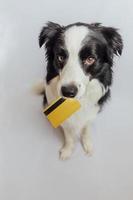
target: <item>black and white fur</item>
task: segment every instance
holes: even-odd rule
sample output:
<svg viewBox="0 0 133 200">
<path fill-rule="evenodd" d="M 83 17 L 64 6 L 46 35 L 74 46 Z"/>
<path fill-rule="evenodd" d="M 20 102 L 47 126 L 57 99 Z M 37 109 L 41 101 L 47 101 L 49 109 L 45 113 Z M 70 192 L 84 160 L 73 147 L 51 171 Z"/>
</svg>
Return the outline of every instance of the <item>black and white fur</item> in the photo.
<svg viewBox="0 0 133 200">
<path fill-rule="evenodd" d="M 78 99 L 81 104 L 81 108 L 61 125 L 64 133 L 65 142 L 63 146 L 60 151 L 60 158 L 64 160 L 70 157 L 74 147 L 75 139 L 75 135 L 80 134 L 81 138 L 81 142 L 84 150 L 88 155 L 92 153 L 92 145 L 90 137 L 90 130 L 92 121 L 94 120 L 97 114 L 101 109 L 104 104 L 110 96 L 110 87 L 112 83 L 112 71 L 113 61 L 114 55 L 121 55 L 123 46 L 122 39 L 120 35 L 115 28 L 109 27 L 105 27 L 98 23 L 93 24 L 77 23 L 66 26 L 61 26 L 58 24 L 52 22 L 48 22 L 46 26 L 43 27 L 41 32 L 39 36 L 39 43 L 40 47 L 45 44 L 47 63 L 47 72 L 45 85 L 44 104 L 47 103 L 49 104 L 59 96 L 64 96 Z"/>
</svg>

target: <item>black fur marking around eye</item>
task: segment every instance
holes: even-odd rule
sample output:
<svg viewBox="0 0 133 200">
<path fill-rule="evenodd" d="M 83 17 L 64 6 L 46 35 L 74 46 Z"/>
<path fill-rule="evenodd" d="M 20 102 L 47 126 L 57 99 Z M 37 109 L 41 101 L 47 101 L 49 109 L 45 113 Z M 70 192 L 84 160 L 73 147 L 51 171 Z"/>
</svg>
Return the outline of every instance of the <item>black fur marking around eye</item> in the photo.
<svg viewBox="0 0 133 200">
<path fill-rule="evenodd" d="M 50 80 L 59 75 L 59 69 L 55 67 L 54 63 L 55 59 L 55 48 L 56 46 L 60 46 L 64 45 L 63 42 L 63 36 L 62 36 L 64 31 L 64 27 L 52 22 L 48 22 L 46 26 L 43 27 L 39 36 L 39 42 L 40 48 L 43 44 L 45 45 L 46 53 L 45 55 L 47 60 L 47 71 L 46 80 L 48 84 Z"/>
<path fill-rule="evenodd" d="M 66 49 L 60 47 L 60 45 L 58 45 L 54 50 L 55 54 L 54 61 L 55 69 L 56 67 L 58 71 L 59 70 L 63 69 L 63 68 L 67 61 L 68 57 L 68 53 Z M 61 62 L 58 58 L 60 55 L 62 57 L 62 61 Z"/>
<path fill-rule="evenodd" d="M 86 57 L 91 56 L 93 58 L 95 58 L 95 63 L 88 67 L 83 64 L 82 65 L 83 70 L 88 74 L 88 73 L 92 75 L 93 78 L 100 78 L 101 76 L 101 80 L 99 80 L 103 83 L 104 81 L 103 74 L 105 74 L 105 71 L 110 71 L 108 73 L 112 74 L 112 69 L 111 69 L 113 62 L 112 58 L 111 57 L 108 52 L 110 52 L 109 51 L 108 47 L 104 44 L 100 43 L 96 40 L 90 40 L 87 45 L 84 46 L 81 50 L 80 54 L 79 54 L 81 61 L 82 62 Z M 111 84 L 111 81 L 110 82 Z"/>
<path fill-rule="evenodd" d="M 111 86 L 112 82 L 112 73 L 113 57 L 111 53 L 110 46 L 109 48 L 108 43 L 100 41 L 99 40 L 92 37 L 88 42 L 88 43 L 83 46 L 79 54 L 79 57 L 81 61 L 82 68 L 86 75 L 91 75 L 92 79 L 95 78 L 99 80 L 103 85 L 105 88 L 105 89 L 110 86 Z M 103 105 L 107 100 L 110 96 L 110 90 L 107 90 L 107 91 L 103 97 L 99 100 L 98 104 L 99 104 L 101 108 Z M 89 66 L 85 65 L 84 66 L 83 60 L 89 56 L 95 58 L 95 63 Z"/>
<path fill-rule="evenodd" d="M 92 47 L 88 45 L 88 46 L 83 47 L 80 52 L 79 55 L 81 60 L 83 60 L 87 58 L 89 56 L 95 57 L 94 56 L 96 55 L 93 54 Z"/>
</svg>

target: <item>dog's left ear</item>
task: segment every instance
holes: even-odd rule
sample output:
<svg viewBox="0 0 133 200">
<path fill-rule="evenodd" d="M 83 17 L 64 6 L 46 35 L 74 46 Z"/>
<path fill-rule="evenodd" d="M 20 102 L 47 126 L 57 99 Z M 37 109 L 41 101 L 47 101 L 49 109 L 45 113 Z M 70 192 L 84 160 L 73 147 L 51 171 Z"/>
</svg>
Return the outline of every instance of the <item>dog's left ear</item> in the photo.
<svg viewBox="0 0 133 200">
<path fill-rule="evenodd" d="M 117 29 L 110 27 L 106 27 L 102 26 L 101 25 L 100 30 L 106 40 L 113 51 L 114 54 L 116 55 L 120 55 L 122 54 L 123 44 L 122 38 L 120 34 L 119 34 Z"/>
<path fill-rule="evenodd" d="M 49 22 L 46 24 L 47 25 L 43 27 L 40 33 L 39 38 L 39 45 L 41 48 L 43 44 L 44 44 L 54 37 L 55 37 L 59 30 L 60 31 L 61 30 L 61 26 L 59 24 L 51 22 Z"/>
</svg>

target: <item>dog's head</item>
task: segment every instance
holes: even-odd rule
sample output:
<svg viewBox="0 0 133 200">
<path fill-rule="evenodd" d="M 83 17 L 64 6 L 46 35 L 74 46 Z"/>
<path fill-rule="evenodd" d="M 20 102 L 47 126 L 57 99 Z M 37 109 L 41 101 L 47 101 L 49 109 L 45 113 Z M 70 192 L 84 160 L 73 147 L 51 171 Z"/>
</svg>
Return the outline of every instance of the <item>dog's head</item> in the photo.
<svg viewBox="0 0 133 200">
<path fill-rule="evenodd" d="M 92 24 L 77 23 L 66 26 L 62 26 L 61 25 L 50 22 L 44 27 L 43 27 L 39 37 L 39 43 L 40 47 L 45 43 L 46 53 L 46 57 L 48 62 L 47 69 L 47 77 L 46 77 L 48 84 L 51 79 L 59 75 L 58 88 L 58 94 L 68 97 L 75 97 L 79 98 L 82 97 L 86 90 L 88 83 L 91 79 L 96 78 L 103 83 L 104 87 L 111 85 L 112 75 L 112 71 L 113 59 L 114 55 L 121 55 L 123 46 L 121 37 L 115 28 L 102 26 L 98 23 Z"/>
</svg>

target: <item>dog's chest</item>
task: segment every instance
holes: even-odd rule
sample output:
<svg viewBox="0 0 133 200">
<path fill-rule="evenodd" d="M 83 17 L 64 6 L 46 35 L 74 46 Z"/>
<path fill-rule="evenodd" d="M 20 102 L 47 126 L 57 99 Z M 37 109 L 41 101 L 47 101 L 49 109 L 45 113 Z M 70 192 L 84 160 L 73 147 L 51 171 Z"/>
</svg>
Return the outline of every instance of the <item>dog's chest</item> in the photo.
<svg viewBox="0 0 133 200">
<path fill-rule="evenodd" d="M 87 105 L 86 100 L 85 102 L 83 98 L 81 101 L 80 99 L 80 102 L 81 106 L 79 110 L 77 111 L 62 124 L 62 127 L 66 128 L 69 127 L 80 131 L 87 123 L 88 121 L 90 122 L 94 120 L 99 110 L 99 107 L 95 105 L 89 105 L 89 102 Z"/>
</svg>

